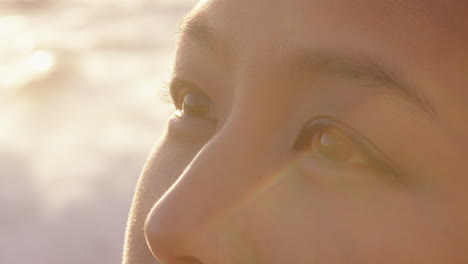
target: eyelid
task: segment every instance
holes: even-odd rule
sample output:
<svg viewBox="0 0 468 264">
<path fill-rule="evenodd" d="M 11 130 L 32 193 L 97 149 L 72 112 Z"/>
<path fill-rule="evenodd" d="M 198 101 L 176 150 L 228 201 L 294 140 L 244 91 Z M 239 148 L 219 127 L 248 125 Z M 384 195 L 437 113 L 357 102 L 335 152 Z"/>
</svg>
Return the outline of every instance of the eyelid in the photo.
<svg viewBox="0 0 468 264">
<path fill-rule="evenodd" d="M 200 92 L 204 94 L 204 92 L 198 87 L 194 84 L 179 78 L 173 78 L 169 84 L 168 87 L 169 87 L 169 91 L 176 109 L 181 109 L 182 105 L 181 99 L 184 94 L 189 91 L 196 91 Z"/>
<path fill-rule="evenodd" d="M 307 130 L 314 130 L 328 128 L 337 128 L 350 138 L 350 139 L 358 148 L 359 152 L 363 154 L 365 158 L 369 160 L 374 167 L 379 170 L 394 175 L 401 175 L 402 173 L 400 169 L 395 164 L 386 154 L 379 150 L 377 146 L 368 139 L 347 125 L 333 118 L 325 116 L 321 116 L 309 121 L 306 126 L 302 130 L 301 135 L 295 143 L 295 148 L 300 148 L 304 141 L 307 140 L 308 134 Z"/>
</svg>

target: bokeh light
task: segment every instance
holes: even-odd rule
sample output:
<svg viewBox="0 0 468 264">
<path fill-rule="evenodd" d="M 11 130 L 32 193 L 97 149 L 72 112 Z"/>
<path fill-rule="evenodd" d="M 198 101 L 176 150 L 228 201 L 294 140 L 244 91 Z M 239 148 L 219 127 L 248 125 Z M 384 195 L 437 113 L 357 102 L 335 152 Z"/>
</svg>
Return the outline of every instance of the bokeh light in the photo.
<svg viewBox="0 0 468 264">
<path fill-rule="evenodd" d="M 147 155 L 162 131 L 165 121 L 173 109 L 160 99 L 159 87 L 170 77 L 178 21 L 195 4 L 195 0 L 98 0 L 0 0 L 0 121 L 0 208 L 3 212 L 0 218 L 0 263 L 120 263 L 125 224 L 136 180 Z"/>
</svg>

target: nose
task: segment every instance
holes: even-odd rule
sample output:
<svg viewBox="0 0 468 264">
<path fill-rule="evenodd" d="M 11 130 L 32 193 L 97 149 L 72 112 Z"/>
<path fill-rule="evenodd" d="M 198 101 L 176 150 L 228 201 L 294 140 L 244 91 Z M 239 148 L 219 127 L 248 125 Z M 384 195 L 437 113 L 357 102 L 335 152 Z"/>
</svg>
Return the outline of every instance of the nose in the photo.
<svg viewBox="0 0 468 264">
<path fill-rule="evenodd" d="M 237 129 L 230 128 L 219 131 L 217 136 L 213 138 L 198 153 L 176 182 L 153 207 L 146 220 L 145 231 L 147 242 L 154 256 L 162 263 L 232 263 L 223 252 L 230 252 L 234 254 L 225 239 L 226 230 L 222 230 L 222 226 L 235 226 L 239 224 L 239 219 L 249 219 L 241 215 L 240 210 L 235 210 L 248 196 L 251 191 L 262 179 L 262 175 L 267 174 L 265 168 L 271 167 L 273 159 L 258 159 L 259 156 L 264 156 L 268 153 L 272 153 L 271 145 L 266 141 L 259 140 L 245 129 Z M 246 241 L 242 241 L 244 246 L 248 246 Z M 227 224 L 226 220 L 232 222 Z M 223 134 L 223 130 L 228 132 Z M 242 142 L 238 139 L 242 137 Z"/>
</svg>

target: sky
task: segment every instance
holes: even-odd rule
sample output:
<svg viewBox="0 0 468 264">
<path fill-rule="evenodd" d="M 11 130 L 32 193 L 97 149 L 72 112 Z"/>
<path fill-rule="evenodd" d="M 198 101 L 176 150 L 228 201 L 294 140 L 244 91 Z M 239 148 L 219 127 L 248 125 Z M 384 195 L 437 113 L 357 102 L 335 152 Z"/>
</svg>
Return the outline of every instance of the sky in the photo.
<svg viewBox="0 0 468 264">
<path fill-rule="evenodd" d="M 195 4 L 195 0 L 98 0 L 0 0 L 0 116 L 0 207 L 3 213 L 0 218 L 0 263 L 119 263 L 126 218 L 137 178 L 147 156 L 163 130 L 165 122 L 173 108 L 161 99 L 161 88 L 170 76 L 175 47 L 175 34 L 178 21 Z"/>
</svg>

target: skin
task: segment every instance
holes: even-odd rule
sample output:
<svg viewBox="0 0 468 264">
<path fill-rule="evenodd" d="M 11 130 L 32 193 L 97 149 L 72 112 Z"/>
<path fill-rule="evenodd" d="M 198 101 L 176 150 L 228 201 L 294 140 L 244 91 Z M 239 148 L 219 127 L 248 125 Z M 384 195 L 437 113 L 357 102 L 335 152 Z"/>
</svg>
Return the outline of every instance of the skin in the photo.
<svg viewBox="0 0 468 264">
<path fill-rule="evenodd" d="M 124 263 L 210 264 L 265 263 L 468 263 L 468 257 L 468 94 L 468 1 L 276 0 L 212 0 L 199 3 L 183 23 L 177 52 L 172 91 L 177 108 L 183 108 L 184 96 L 196 89 L 206 95 L 205 105 L 210 109 L 207 114 L 195 115 L 180 110 L 170 118 L 166 131 L 149 158 L 139 181 L 130 215 L 125 246 Z M 346 137 L 351 159 L 336 160 L 324 154 L 317 141 L 307 142 L 299 148 L 296 144 L 308 124 L 314 124 L 318 117 L 328 121 L 327 129 L 334 129 Z M 412 91 L 411 96 L 383 78 L 370 78 L 349 65 L 361 65 L 372 61 L 390 71 Z M 393 169 L 389 172 L 369 158 L 369 148 L 373 155 L 388 161 Z M 177 88 L 182 86 L 183 93 L 176 94 Z M 323 68 L 323 60 L 332 62 Z M 208 26 L 212 31 L 199 30 Z"/>
</svg>

